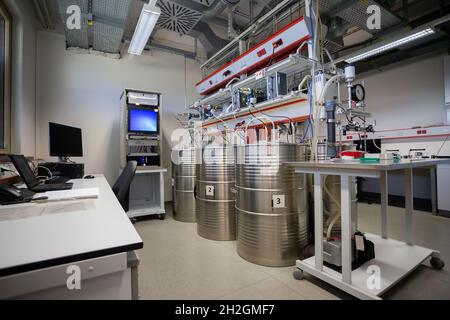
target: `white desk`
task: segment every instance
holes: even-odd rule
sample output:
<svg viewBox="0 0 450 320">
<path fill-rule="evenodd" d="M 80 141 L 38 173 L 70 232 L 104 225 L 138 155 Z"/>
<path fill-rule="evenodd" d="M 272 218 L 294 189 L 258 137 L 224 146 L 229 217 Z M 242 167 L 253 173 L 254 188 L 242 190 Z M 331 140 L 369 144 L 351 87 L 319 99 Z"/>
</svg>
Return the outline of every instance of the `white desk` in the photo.
<svg viewBox="0 0 450 320">
<path fill-rule="evenodd" d="M 294 273 L 294 277 L 301 278 L 304 271 L 360 299 L 380 299 L 380 296 L 400 281 L 427 259 L 431 257 L 432 266 L 438 268 L 442 267 L 438 251 L 414 245 L 413 220 L 413 168 L 432 168 L 450 161 L 442 160 L 404 161 L 397 163 L 390 161 L 383 161 L 379 163 L 363 164 L 358 162 L 338 161 L 299 162 L 286 164 L 295 167 L 296 173 L 307 173 L 314 174 L 314 194 L 315 212 L 314 216 L 315 234 L 315 256 L 305 260 L 297 261 L 296 265 L 298 270 Z M 367 177 L 380 179 L 381 189 L 381 236 L 366 234 L 367 238 L 375 244 L 375 259 L 364 264 L 356 270 L 352 270 L 352 223 L 357 221 L 352 221 L 350 182 L 352 177 Z M 322 175 L 336 175 L 341 177 L 341 212 L 342 274 L 324 266 L 323 258 L 323 212 Z M 403 170 L 405 181 L 405 242 L 394 240 L 388 238 L 388 172 Z M 367 285 L 373 278 L 371 271 L 374 266 L 380 271 L 379 276 L 379 285 L 373 286 Z"/>
<path fill-rule="evenodd" d="M 98 199 L 0 207 L 0 298 L 65 298 L 124 299 L 131 298 L 131 289 L 126 284 L 131 282 L 129 269 L 127 263 L 127 254 L 143 247 L 143 242 L 120 205 L 103 175 L 91 180 L 73 180 L 74 188 L 87 188 L 98 187 L 100 192 Z M 66 272 L 69 265 L 80 265 L 82 290 L 67 290 L 66 281 L 69 276 Z"/>
</svg>

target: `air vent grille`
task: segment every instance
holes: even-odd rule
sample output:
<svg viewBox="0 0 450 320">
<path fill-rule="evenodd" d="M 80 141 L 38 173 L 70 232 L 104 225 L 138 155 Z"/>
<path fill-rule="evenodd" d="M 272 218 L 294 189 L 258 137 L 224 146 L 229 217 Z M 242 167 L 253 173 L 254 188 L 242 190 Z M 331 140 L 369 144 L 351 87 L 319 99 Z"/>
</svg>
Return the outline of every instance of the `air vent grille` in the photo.
<svg viewBox="0 0 450 320">
<path fill-rule="evenodd" d="M 178 4 L 167 0 L 161 0 L 157 3 L 161 9 L 161 15 L 158 21 L 158 27 L 179 33 L 180 34 L 186 34 L 190 32 L 195 26 L 202 17 L 202 13 L 199 12 Z"/>
</svg>

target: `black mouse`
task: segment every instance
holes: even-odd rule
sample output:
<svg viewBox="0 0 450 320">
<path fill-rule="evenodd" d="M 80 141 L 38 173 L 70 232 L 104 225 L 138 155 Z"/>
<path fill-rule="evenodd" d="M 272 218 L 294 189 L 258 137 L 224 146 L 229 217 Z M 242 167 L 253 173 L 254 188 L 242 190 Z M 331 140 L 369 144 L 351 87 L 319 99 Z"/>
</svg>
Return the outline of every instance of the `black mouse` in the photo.
<svg viewBox="0 0 450 320">
<path fill-rule="evenodd" d="M 91 175 L 87 175 L 89 176 L 85 176 L 84 179 L 95 179 L 95 176 Z"/>
</svg>

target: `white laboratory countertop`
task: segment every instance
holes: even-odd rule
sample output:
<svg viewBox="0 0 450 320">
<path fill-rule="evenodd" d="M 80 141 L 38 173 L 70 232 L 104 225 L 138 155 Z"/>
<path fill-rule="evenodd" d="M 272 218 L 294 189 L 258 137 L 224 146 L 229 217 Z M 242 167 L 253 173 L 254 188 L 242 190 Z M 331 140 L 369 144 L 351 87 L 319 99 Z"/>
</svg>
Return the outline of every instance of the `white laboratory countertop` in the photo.
<svg viewBox="0 0 450 320">
<path fill-rule="evenodd" d="M 286 162 L 283 164 L 297 168 L 301 168 L 324 169 L 322 168 L 343 169 L 365 170 L 376 171 L 392 171 L 406 169 L 417 168 L 434 167 L 438 165 L 446 164 L 450 164 L 450 159 L 424 159 L 422 160 L 401 160 L 400 162 L 388 161 L 381 161 L 377 163 L 360 163 L 359 161 L 349 160 L 351 161 L 343 160 L 312 161 L 290 162 Z"/>
<path fill-rule="evenodd" d="M 0 206 L 0 277 L 33 270 L 109 255 L 136 250 L 143 247 L 143 242 L 116 198 L 104 176 L 98 176 L 91 180 L 73 180 L 74 189 L 99 187 L 99 199 L 70 201 L 39 204 L 29 204 L 14 206 Z"/>
</svg>

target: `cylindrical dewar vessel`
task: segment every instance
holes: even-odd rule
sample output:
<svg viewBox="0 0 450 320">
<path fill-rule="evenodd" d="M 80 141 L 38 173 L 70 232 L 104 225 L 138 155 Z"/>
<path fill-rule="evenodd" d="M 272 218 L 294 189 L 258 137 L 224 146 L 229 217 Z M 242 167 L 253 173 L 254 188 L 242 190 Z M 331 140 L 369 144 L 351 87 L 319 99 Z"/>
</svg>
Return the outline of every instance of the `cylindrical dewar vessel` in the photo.
<svg viewBox="0 0 450 320">
<path fill-rule="evenodd" d="M 219 240 L 224 241 L 236 239 L 236 225 L 235 198 L 232 189 L 235 184 L 235 160 L 234 147 L 212 145 L 203 148 L 201 164 L 198 165 L 198 177 L 196 187 L 196 194 L 198 214 L 197 215 L 197 231 L 200 236 L 212 240 Z"/>
<path fill-rule="evenodd" d="M 185 222 L 194 223 L 197 221 L 196 212 L 196 202 L 194 192 L 197 173 L 197 168 L 196 164 L 199 157 L 198 153 L 201 153 L 201 149 L 191 148 L 187 148 L 185 149 L 174 149 L 172 152 L 172 167 L 173 189 L 173 218 L 178 221 Z"/>
<path fill-rule="evenodd" d="M 306 155 L 306 146 L 291 144 L 263 144 L 237 146 L 236 157 L 236 207 L 238 219 L 237 244 L 237 251 L 240 256 L 249 261 L 257 264 L 276 267 L 294 265 L 296 260 L 302 256 L 309 242 L 308 229 L 308 199 L 306 175 L 302 174 L 296 174 L 293 168 L 282 164 L 286 162 L 304 160 Z"/>
</svg>

